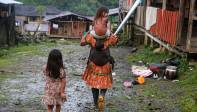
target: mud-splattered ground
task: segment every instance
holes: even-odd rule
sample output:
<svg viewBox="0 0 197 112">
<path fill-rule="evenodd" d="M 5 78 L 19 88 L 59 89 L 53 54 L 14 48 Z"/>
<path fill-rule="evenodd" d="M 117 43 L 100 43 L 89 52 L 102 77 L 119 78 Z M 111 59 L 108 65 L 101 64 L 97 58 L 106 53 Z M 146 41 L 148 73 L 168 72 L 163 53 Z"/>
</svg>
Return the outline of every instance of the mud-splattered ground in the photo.
<svg viewBox="0 0 197 112">
<path fill-rule="evenodd" d="M 21 56 L 17 62 L 17 64 L 11 67 L 3 68 L 4 73 L 0 73 L 0 112 L 41 112 L 46 111 L 46 107 L 41 104 L 41 98 L 43 94 L 44 84 L 44 80 L 42 72 L 42 66 L 46 63 L 47 59 L 47 55 L 50 50 L 54 48 L 60 49 L 63 53 L 65 69 L 67 74 L 67 81 L 66 92 L 68 97 L 68 101 L 63 104 L 62 109 L 63 112 L 94 112 L 93 100 L 90 88 L 86 86 L 86 85 L 81 78 L 81 75 L 85 68 L 88 55 L 89 51 L 89 46 L 82 47 L 75 43 L 75 44 L 68 45 L 58 44 L 54 47 L 48 47 L 46 50 L 46 47 L 40 48 L 45 55 Z M 116 63 L 115 68 L 116 76 L 114 76 L 114 85 L 112 89 L 109 89 L 106 95 L 106 112 L 147 112 L 155 111 L 160 112 L 180 112 L 180 106 L 175 96 L 180 93 L 179 89 L 174 88 L 174 83 L 167 81 L 158 81 L 154 79 L 147 79 L 145 85 L 137 85 L 132 88 L 124 88 L 122 84 L 124 80 L 132 79 L 130 71 L 130 66 L 125 59 L 126 56 L 131 53 L 132 48 L 128 47 L 120 47 L 116 48 L 112 48 L 111 51 L 112 55 L 115 57 Z M 172 93 L 173 90 L 177 92 Z"/>
<path fill-rule="evenodd" d="M 3 79 L 0 84 L 0 91 L 1 89 L 0 96 L 1 94 L 0 112 L 35 112 L 46 111 L 45 106 L 41 104 L 41 99 L 43 92 L 44 84 L 44 80 L 42 72 L 42 66 L 46 63 L 47 59 L 47 55 L 44 56 L 34 55 L 36 56 L 25 56 L 19 59 L 17 64 L 11 67 L 4 68 L 4 72 L 8 71 L 11 73 L 0 73 L 8 78 Z M 66 92 L 68 97 L 68 101 L 62 106 L 62 111 L 69 112 L 79 112 L 94 111 L 92 101 L 92 96 L 90 88 L 86 86 L 86 84 L 81 80 L 81 75 L 85 68 L 88 55 L 89 51 L 89 46 L 83 47 L 76 44 L 72 45 L 64 45 L 60 44 L 54 47 L 56 48 L 62 51 L 64 58 L 64 62 L 65 68 L 67 75 L 67 81 Z M 123 60 L 123 56 L 127 55 L 129 52 L 129 48 L 113 48 L 112 53 L 117 58 L 119 58 L 118 63 L 116 67 L 117 69 L 117 74 L 124 73 L 128 73 L 128 68 Z M 113 96 L 117 95 L 118 91 L 109 90 L 107 96 Z M 53 47 L 46 49 L 41 50 L 47 54 Z"/>
</svg>

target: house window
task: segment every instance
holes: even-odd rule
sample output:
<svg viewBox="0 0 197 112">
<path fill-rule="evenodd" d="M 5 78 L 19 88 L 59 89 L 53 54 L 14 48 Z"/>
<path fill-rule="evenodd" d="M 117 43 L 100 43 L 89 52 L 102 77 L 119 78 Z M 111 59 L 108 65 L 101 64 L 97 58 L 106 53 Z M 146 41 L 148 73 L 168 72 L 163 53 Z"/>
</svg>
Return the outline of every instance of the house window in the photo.
<svg viewBox="0 0 197 112">
<path fill-rule="evenodd" d="M 58 29 L 58 24 L 54 24 L 52 25 L 53 29 Z"/>
<path fill-rule="evenodd" d="M 36 17 L 29 17 L 29 21 L 36 21 Z"/>
<path fill-rule="evenodd" d="M 8 12 L 6 11 L 0 11 L 0 17 L 4 18 L 2 17 L 8 17 Z"/>
</svg>

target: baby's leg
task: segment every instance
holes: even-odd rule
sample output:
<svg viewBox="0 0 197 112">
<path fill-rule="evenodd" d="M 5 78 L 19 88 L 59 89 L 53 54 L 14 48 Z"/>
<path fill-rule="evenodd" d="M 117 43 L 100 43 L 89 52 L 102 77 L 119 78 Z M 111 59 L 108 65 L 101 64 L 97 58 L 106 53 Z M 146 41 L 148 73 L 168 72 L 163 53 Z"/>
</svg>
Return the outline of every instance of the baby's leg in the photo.
<svg viewBox="0 0 197 112">
<path fill-rule="evenodd" d="M 48 112 L 52 112 L 53 111 L 53 107 L 55 106 L 52 105 L 48 105 Z"/>
<path fill-rule="evenodd" d="M 60 112 L 61 108 L 61 105 L 56 105 L 56 112 Z"/>
</svg>

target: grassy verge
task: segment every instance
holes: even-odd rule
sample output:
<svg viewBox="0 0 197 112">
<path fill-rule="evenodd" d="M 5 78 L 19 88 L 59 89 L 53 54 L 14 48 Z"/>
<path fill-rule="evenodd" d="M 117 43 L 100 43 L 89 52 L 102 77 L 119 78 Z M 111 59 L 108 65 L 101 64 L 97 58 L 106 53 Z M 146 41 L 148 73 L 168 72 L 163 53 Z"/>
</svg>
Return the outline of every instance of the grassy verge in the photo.
<svg viewBox="0 0 197 112">
<path fill-rule="evenodd" d="M 30 56 L 39 55 L 44 56 L 48 55 L 48 49 L 51 48 L 56 48 L 58 46 L 65 45 L 69 45 L 74 44 L 79 45 L 79 40 L 57 40 L 53 39 L 55 40 L 47 40 L 46 42 L 42 42 L 38 44 L 34 43 L 26 44 L 20 44 L 14 47 L 3 49 L 0 48 L 0 68 L 8 67 L 9 66 L 13 66 L 26 56 Z"/>
<path fill-rule="evenodd" d="M 171 57 L 172 56 L 168 53 L 162 52 L 164 53 L 158 53 L 156 54 L 152 52 L 153 48 L 148 47 L 144 47 L 144 48 L 141 49 L 141 48 L 135 53 L 132 54 L 127 57 L 126 56 L 126 61 L 127 59 L 129 63 L 132 63 L 137 61 L 141 61 L 151 63 L 156 62 L 160 62 Z"/>
<path fill-rule="evenodd" d="M 196 112 L 197 110 L 197 64 L 194 66 L 192 70 L 188 69 L 188 65 L 186 59 L 180 58 L 180 62 L 178 74 L 179 76 L 178 80 L 180 80 L 179 82 L 163 81 L 159 81 L 152 79 L 148 79 L 146 80 L 146 84 L 141 86 L 136 87 L 135 91 L 136 90 L 142 89 L 141 95 L 144 97 L 149 97 L 153 96 L 155 97 L 150 99 L 155 99 L 159 100 L 162 99 L 167 104 L 163 104 L 167 106 L 176 105 L 180 107 L 181 111 L 188 112 Z M 130 55 L 125 58 L 130 64 L 132 64 L 136 62 L 141 61 L 149 63 L 161 62 L 163 60 L 173 57 L 172 55 L 164 53 L 157 54 L 153 53 L 152 49 L 150 48 L 144 47 L 146 48 L 141 49 L 135 53 Z"/>
<path fill-rule="evenodd" d="M 40 49 L 43 47 L 48 46 L 52 46 L 55 44 L 53 43 L 48 43 L 36 44 L 32 43 L 34 44 L 23 45 L 25 44 L 20 44 L 17 46 L 10 48 L 4 49 L 0 49 L 0 68 L 3 67 L 14 66 L 20 59 L 25 57 L 26 56 L 40 55 L 44 55 L 44 52 Z"/>
</svg>

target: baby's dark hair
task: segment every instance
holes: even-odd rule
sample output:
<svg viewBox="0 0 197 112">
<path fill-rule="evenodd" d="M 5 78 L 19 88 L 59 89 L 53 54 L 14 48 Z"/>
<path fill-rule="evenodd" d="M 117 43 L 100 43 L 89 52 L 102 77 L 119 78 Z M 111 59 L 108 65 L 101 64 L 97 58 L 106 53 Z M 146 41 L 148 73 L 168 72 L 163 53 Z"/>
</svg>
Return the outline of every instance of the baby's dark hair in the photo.
<svg viewBox="0 0 197 112">
<path fill-rule="evenodd" d="M 60 51 L 56 49 L 52 49 L 54 50 L 50 51 L 48 58 L 46 70 L 47 70 L 49 74 L 48 73 L 49 77 L 56 79 L 60 77 L 60 69 L 64 68 L 63 67 L 63 62 L 62 55 Z"/>
<path fill-rule="evenodd" d="M 95 18 L 93 19 L 98 20 L 96 19 L 101 18 L 105 15 L 102 14 L 106 13 L 109 13 L 109 9 L 106 7 L 103 6 L 99 8 L 98 7 Z"/>
</svg>

